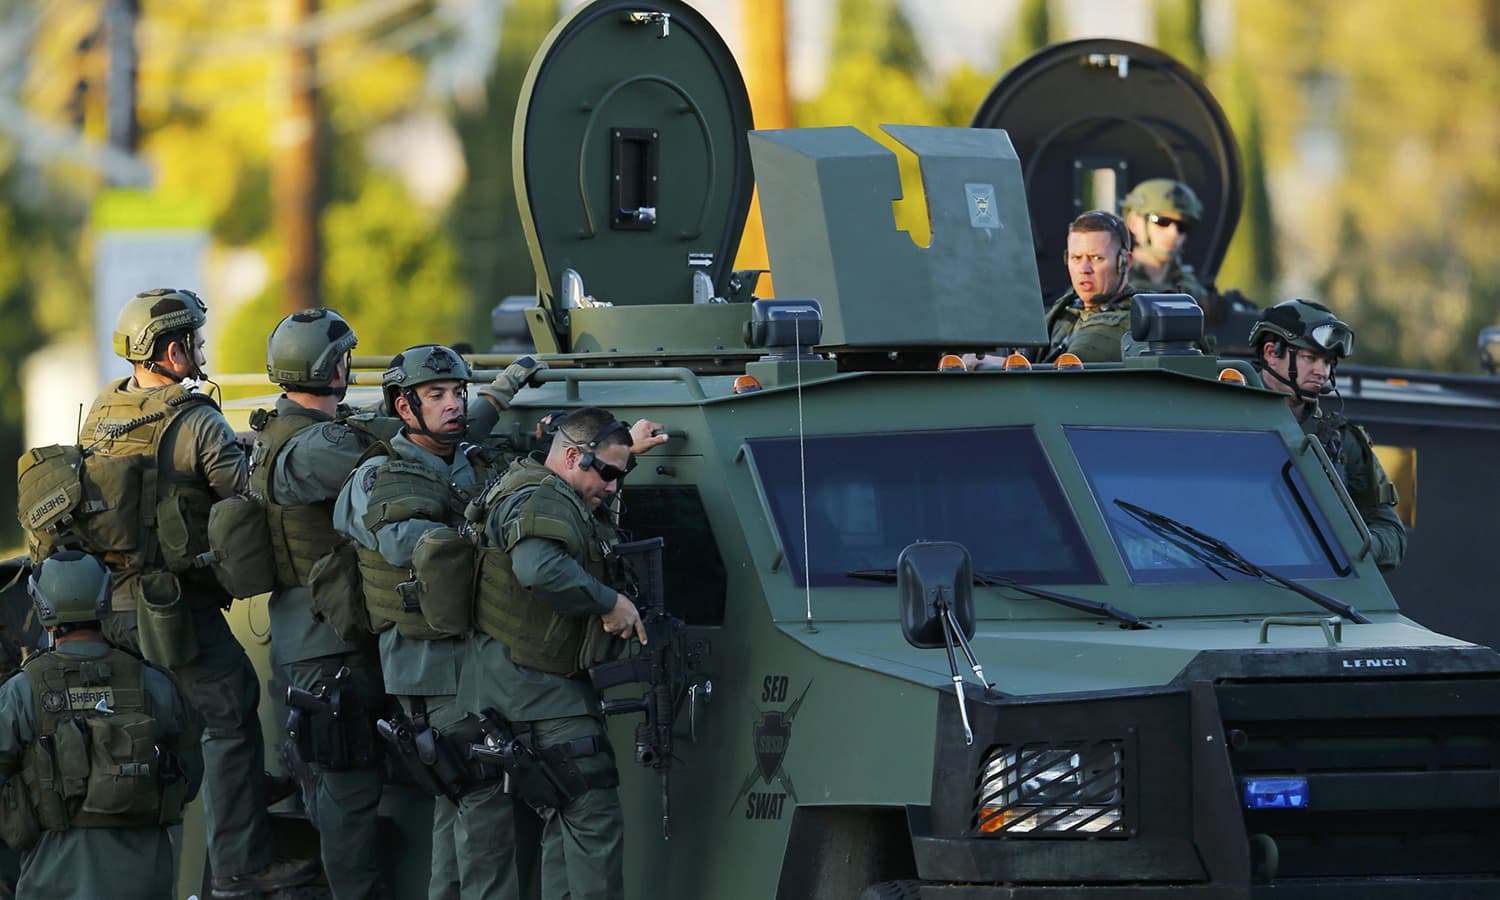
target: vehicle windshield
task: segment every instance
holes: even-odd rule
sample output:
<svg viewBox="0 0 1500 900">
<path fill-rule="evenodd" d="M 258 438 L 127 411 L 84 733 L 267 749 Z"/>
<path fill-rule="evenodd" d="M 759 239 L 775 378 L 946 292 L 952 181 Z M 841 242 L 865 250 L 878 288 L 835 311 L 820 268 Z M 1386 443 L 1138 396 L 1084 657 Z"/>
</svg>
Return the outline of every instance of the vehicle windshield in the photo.
<svg viewBox="0 0 1500 900">
<path fill-rule="evenodd" d="M 916 540 L 956 540 L 969 548 L 975 570 L 1003 575 L 1028 584 L 1100 584 L 1100 576 L 1069 505 L 1034 433 L 1028 428 L 975 429 L 808 437 L 805 441 L 806 503 L 808 579 L 804 579 L 802 469 L 797 438 L 757 438 L 747 443 L 793 578 L 798 585 L 879 587 L 879 582 L 849 576 L 850 571 L 893 568 L 902 549 Z"/>
<path fill-rule="evenodd" d="M 1204 560 L 1130 512 L 1116 500 L 1146 508 L 1218 537 L 1259 565 L 1287 578 L 1330 578 L 1349 573 L 1349 567 L 1321 512 L 1311 502 L 1307 483 L 1291 464 L 1285 445 L 1276 433 L 1153 429 L 1066 428 L 1067 435 L 1134 583 L 1173 583 L 1255 579 L 1251 576 L 1222 566 L 1205 565 Z"/>
</svg>

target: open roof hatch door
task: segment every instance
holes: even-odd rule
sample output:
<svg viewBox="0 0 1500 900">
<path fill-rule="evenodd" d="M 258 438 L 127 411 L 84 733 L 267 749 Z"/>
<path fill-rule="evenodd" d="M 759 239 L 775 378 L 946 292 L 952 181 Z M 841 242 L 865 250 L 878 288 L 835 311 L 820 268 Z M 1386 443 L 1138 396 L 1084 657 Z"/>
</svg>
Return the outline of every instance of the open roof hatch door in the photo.
<svg viewBox="0 0 1500 900">
<path fill-rule="evenodd" d="M 698 310 L 738 346 L 739 317 L 706 300 L 730 296 L 731 265 L 745 224 L 753 186 L 746 134 L 753 127 L 747 91 L 730 51 L 706 19 L 687 5 L 671 0 L 600 0 L 582 7 L 556 26 L 534 59 L 521 93 L 514 130 L 515 182 L 542 303 L 549 311 L 559 351 L 617 348 L 627 352 L 654 329 L 624 307 L 660 304 L 694 304 L 719 308 Z M 577 272 L 587 296 L 615 305 L 613 309 L 560 310 L 565 270 Z M 545 323 L 540 310 L 533 312 L 533 326 Z M 648 343 L 663 344 L 659 330 Z"/>
<path fill-rule="evenodd" d="M 1213 283 L 1240 215 L 1243 196 L 1243 173 L 1237 145 L 1224 113 L 1199 77 L 1167 54 L 1145 45 L 1114 39 L 1087 39 L 1049 46 L 1029 57 L 1003 76 L 975 114 L 973 127 L 1005 129 L 1021 161 L 1044 298 L 1053 299 L 1070 288 L 1063 256 L 1068 222 L 1080 213 L 1096 207 L 1118 212 L 1120 199 L 1139 181 L 1159 176 L 1184 181 L 1196 191 L 1204 205 L 1204 217 L 1185 246 L 1184 260 L 1193 265 L 1206 285 Z"/>
</svg>

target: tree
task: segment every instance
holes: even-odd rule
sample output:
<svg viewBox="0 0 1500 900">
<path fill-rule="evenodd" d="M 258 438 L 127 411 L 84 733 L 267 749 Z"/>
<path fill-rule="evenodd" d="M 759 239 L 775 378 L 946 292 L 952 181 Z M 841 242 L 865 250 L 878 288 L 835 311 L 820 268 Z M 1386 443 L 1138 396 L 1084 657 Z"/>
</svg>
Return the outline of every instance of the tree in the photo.
<svg viewBox="0 0 1500 900">
<path fill-rule="evenodd" d="M 558 17 L 558 0 L 513 0 L 503 18 L 497 63 L 487 80 L 483 99 L 474 105 L 456 104 L 451 116 L 462 145 L 467 171 L 466 188 L 457 195 L 448 217 L 448 228 L 458 251 L 459 266 L 470 300 L 462 331 L 472 339 L 488 336 L 491 309 L 509 294 L 533 294 L 537 285 L 517 206 L 513 172 L 512 131 L 521 85 L 535 52 Z M 487 342 L 476 340 L 476 346 L 485 346 Z"/>
<path fill-rule="evenodd" d="M 1157 47 L 1171 55 L 1200 75 L 1204 74 L 1207 55 L 1204 41 L 1202 0 L 1153 0 L 1154 40 Z"/>
<path fill-rule="evenodd" d="M 1259 100 L 1253 79 L 1243 59 L 1237 57 L 1232 65 L 1232 89 L 1221 94 L 1227 97 L 1226 111 L 1236 134 L 1243 166 L 1245 198 L 1241 216 L 1234 237 L 1216 280 L 1220 289 L 1239 289 L 1257 303 L 1267 305 L 1275 302 L 1280 270 L 1276 242 L 1276 232 L 1264 148 L 1264 136 Z"/>
<path fill-rule="evenodd" d="M 1023 0 L 1012 29 L 1002 48 L 1000 58 L 1002 72 L 1008 70 L 1036 51 L 1058 40 L 1060 36 L 1051 14 L 1050 0 Z"/>
<path fill-rule="evenodd" d="M 918 38 L 910 20 L 897 0 L 838 0 L 836 19 L 830 58 L 832 66 L 863 56 L 873 57 L 879 64 L 902 70 L 917 79 L 927 76 L 927 63 Z"/>
</svg>

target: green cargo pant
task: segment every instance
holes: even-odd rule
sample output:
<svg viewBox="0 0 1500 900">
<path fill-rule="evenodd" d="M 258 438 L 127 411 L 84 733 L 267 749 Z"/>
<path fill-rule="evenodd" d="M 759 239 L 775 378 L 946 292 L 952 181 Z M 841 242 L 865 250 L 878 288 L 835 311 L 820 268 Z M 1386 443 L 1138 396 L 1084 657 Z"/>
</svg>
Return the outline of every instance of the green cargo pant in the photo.
<svg viewBox="0 0 1500 900">
<path fill-rule="evenodd" d="M 457 805 L 447 798 L 442 796 L 434 798 L 431 856 L 431 870 L 428 896 L 429 900 L 460 900 L 460 871 L 457 846 L 460 825 Z M 424 706 L 429 723 L 440 732 L 447 733 L 468 716 L 451 695 L 415 698 L 403 695 L 397 697 L 404 713 L 415 719 L 417 711 L 413 704 L 414 699 L 419 699 Z"/>
<path fill-rule="evenodd" d="M 322 865 L 331 895 L 337 900 L 383 896 L 379 860 L 379 808 L 383 783 L 383 765 L 329 772 L 309 760 L 317 779 L 316 802 Z M 350 669 L 344 683 L 357 695 L 360 706 L 370 715 L 379 715 L 384 708 L 384 688 L 379 662 L 372 648 L 365 652 L 354 652 L 284 663 L 282 667 L 291 685 L 310 691 L 342 667 Z M 378 740 L 371 731 L 369 740 Z"/>
<path fill-rule="evenodd" d="M 190 663 L 171 670 L 188 702 L 203 720 L 204 777 L 200 795 L 205 813 L 207 848 L 213 874 L 222 878 L 258 872 L 272 862 L 272 847 L 266 820 L 267 799 L 262 731 L 257 711 L 260 695 L 259 676 L 218 608 L 195 608 L 191 612 L 199 653 Z M 118 647 L 140 653 L 136 610 L 109 612 L 102 621 L 105 638 Z"/>
<path fill-rule="evenodd" d="M 617 788 L 586 790 L 562 810 L 542 809 L 541 876 L 542 900 L 623 900 L 625 894 L 623 876 L 623 841 L 624 819 Z M 539 720 L 532 723 L 535 746 L 543 748 L 590 736 L 606 737 L 601 721 L 589 715 Z M 579 770 L 586 775 L 613 767 L 614 761 L 605 753 L 576 759 Z"/>
</svg>

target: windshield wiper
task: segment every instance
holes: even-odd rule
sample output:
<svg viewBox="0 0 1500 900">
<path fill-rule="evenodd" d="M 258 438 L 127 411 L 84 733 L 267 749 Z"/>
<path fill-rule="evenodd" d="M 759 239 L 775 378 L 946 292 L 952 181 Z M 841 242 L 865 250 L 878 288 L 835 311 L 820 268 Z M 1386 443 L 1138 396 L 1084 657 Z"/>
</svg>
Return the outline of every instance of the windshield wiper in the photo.
<svg viewBox="0 0 1500 900">
<path fill-rule="evenodd" d="M 1046 600 L 1073 609 L 1112 619 L 1121 622 L 1123 627 L 1131 629 L 1146 629 L 1150 627 L 1133 614 L 1119 609 L 1107 603 L 1079 598 L 1026 585 L 1004 575 L 975 572 L 973 578 L 975 585 L 1001 587 Z M 845 572 L 847 577 L 893 583 L 897 580 L 896 569 L 862 569 Z"/>
<path fill-rule="evenodd" d="M 1171 517 L 1116 498 L 1113 502 L 1147 527 L 1194 557 L 1220 577 L 1225 577 L 1214 568 L 1216 564 L 1262 581 L 1280 586 L 1299 594 L 1328 610 L 1339 614 L 1356 623 L 1368 624 L 1372 621 L 1350 605 L 1264 568 L 1250 561 L 1223 541 Z"/>
</svg>

